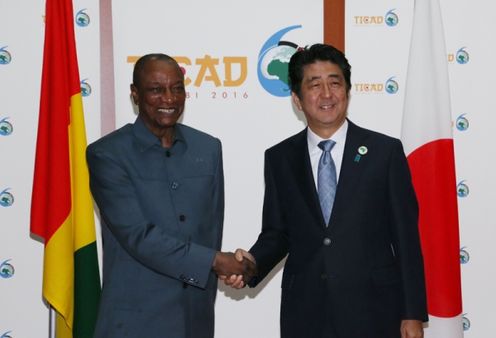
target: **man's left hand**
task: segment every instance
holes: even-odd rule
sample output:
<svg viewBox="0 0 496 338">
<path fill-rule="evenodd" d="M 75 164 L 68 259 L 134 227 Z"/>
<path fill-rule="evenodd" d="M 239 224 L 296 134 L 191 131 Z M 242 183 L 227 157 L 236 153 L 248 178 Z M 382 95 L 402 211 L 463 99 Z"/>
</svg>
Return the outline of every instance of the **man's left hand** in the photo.
<svg viewBox="0 0 496 338">
<path fill-rule="evenodd" d="M 400 332 L 401 330 L 401 338 L 422 338 L 424 337 L 423 330 L 423 325 L 422 321 L 416 320 L 402 320 L 401 325 Z"/>
</svg>

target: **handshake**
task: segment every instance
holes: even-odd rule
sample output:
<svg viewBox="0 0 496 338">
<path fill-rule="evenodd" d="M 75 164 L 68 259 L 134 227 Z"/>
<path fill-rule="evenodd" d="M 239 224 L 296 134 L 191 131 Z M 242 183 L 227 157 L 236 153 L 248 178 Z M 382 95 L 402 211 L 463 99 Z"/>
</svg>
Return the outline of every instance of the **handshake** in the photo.
<svg viewBox="0 0 496 338">
<path fill-rule="evenodd" d="M 235 253 L 229 252 L 217 252 L 214 259 L 212 269 L 225 284 L 234 288 L 239 289 L 244 287 L 257 273 L 257 266 L 254 257 L 248 252 L 242 249 L 237 249 Z"/>
</svg>

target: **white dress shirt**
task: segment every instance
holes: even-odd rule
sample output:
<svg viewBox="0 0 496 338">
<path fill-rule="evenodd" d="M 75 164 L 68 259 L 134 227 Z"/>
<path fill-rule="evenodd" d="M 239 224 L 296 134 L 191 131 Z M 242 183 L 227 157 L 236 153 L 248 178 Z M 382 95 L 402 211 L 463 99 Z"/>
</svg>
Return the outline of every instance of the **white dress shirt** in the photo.
<svg viewBox="0 0 496 338">
<path fill-rule="evenodd" d="M 341 126 L 329 139 L 334 140 L 335 144 L 331 151 L 331 155 L 333 160 L 335 164 L 336 170 L 337 182 L 339 182 L 339 178 L 341 167 L 344 151 L 348 125 L 347 119 Z M 307 131 L 307 138 L 308 148 L 314 181 L 317 189 L 318 167 L 318 163 L 323 151 L 318 146 L 319 142 L 326 140 L 315 134 L 308 126 Z"/>
</svg>

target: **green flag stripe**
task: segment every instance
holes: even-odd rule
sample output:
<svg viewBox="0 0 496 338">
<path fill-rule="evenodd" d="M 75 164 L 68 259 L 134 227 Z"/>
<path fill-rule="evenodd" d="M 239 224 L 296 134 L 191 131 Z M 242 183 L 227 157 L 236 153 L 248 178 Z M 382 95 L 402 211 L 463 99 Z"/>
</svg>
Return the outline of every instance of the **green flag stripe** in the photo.
<svg viewBox="0 0 496 338">
<path fill-rule="evenodd" d="M 99 275 L 96 242 L 92 242 L 76 251 L 74 254 L 75 268 L 75 285 L 74 298 L 75 296 L 73 335 L 74 338 L 92 338 L 94 332 L 97 315 L 101 289 Z"/>
</svg>

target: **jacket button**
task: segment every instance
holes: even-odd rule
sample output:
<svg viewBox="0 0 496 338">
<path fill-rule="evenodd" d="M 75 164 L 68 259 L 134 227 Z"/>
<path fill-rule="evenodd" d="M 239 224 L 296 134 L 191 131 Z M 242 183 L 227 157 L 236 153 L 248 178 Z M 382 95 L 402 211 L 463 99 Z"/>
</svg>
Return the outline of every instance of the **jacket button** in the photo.
<svg viewBox="0 0 496 338">
<path fill-rule="evenodd" d="M 329 246 L 331 243 L 331 239 L 326 237 L 325 239 L 324 237 L 323 243 L 325 246 Z"/>
<path fill-rule="evenodd" d="M 170 151 L 167 150 L 165 154 L 166 154 L 166 157 L 170 157 L 171 155 Z"/>
<path fill-rule="evenodd" d="M 179 217 L 179 220 L 182 222 L 184 222 L 186 218 L 185 215 L 181 214 Z"/>
<path fill-rule="evenodd" d="M 171 185 L 171 189 L 175 190 L 179 187 L 179 183 L 177 182 L 172 182 Z"/>
</svg>

